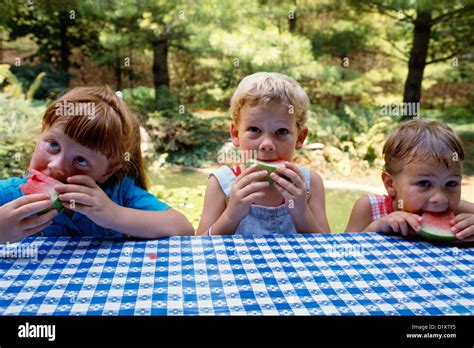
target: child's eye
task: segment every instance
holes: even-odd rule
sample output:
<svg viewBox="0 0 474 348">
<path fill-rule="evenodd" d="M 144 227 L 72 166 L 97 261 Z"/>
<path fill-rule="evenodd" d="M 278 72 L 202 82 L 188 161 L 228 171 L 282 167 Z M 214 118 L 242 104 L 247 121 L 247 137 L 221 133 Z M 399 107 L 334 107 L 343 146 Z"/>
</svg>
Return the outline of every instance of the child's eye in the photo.
<svg viewBox="0 0 474 348">
<path fill-rule="evenodd" d="M 277 130 L 276 133 L 278 135 L 284 135 L 289 134 L 289 133 L 288 129 L 284 128 L 281 128 Z"/>
<path fill-rule="evenodd" d="M 88 166 L 88 164 L 87 160 L 82 157 L 78 156 L 80 157 L 77 157 L 73 160 L 80 166 Z"/>
<path fill-rule="evenodd" d="M 446 186 L 449 187 L 453 188 L 458 186 L 459 184 L 458 182 L 454 181 L 450 181 L 446 183 Z"/>
<path fill-rule="evenodd" d="M 49 149 L 53 150 L 54 151 L 59 151 L 60 149 L 59 144 L 55 141 L 48 141 L 48 145 Z"/>
<path fill-rule="evenodd" d="M 429 181 L 427 180 L 421 180 L 423 181 L 419 181 L 417 184 L 418 186 L 423 187 L 430 187 L 431 185 Z"/>
<path fill-rule="evenodd" d="M 254 126 L 250 127 L 247 129 L 251 132 L 253 132 L 257 133 L 261 131 L 260 130 L 258 127 L 252 127 Z"/>
</svg>

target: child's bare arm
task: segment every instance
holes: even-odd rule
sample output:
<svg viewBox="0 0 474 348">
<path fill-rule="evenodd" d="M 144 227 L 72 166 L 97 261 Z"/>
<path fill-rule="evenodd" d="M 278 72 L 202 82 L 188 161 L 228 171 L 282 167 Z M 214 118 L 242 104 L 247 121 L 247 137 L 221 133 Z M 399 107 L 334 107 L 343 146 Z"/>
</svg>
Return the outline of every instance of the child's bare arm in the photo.
<svg viewBox="0 0 474 348">
<path fill-rule="evenodd" d="M 371 221 L 371 217 L 370 202 L 368 197 L 364 196 L 357 201 L 353 208 L 346 231 L 347 232 L 368 232 L 377 231 L 387 233 L 395 232 L 406 236 L 406 235 L 415 233 L 421 229 L 420 225 L 422 218 L 415 214 L 402 211 L 396 211 L 382 217 L 372 222 Z"/>
<path fill-rule="evenodd" d="M 327 217 L 325 206 L 325 190 L 323 182 L 320 176 L 316 173 L 311 172 L 311 189 L 312 193 L 309 200 L 309 204 L 310 210 L 312 214 L 315 218 L 318 223 L 318 228 L 320 233 L 330 233 L 330 229 Z"/>
<path fill-rule="evenodd" d="M 110 225 L 106 227 L 121 233 L 140 238 L 159 238 L 171 236 L 186 235 L 194 235 L 194 229 L 187 219 L 179 212 L 173 209 L 169 209 L 162 211 L 147 211 L 124 207 L 116 205 L 116 210 L 114 216 L 116 217 Z"/>
<path fill-rule="evenodd" d="M 355 203 L 351 213 L 347 227 L 346 226 L 345 232 L 354 232 L 375 231 L 375 224 L 371 222 L 371 215 L 370 202 L 368 196 L 363 196 Z"/>
<path fill-rule="evenodd" d="M 456 216 L 457 215 L 463 213 L 465 213 L 474 214 L 474 203 L 462 200 L 461 200 L 458 206 L 454 212 Z"/>
<path fill-rule="evenodd" d="M 209 181 L 206 191 L 204 201 L 203 210 L 200 222 L 196 232 L 197 235 L 206 235 L 209 229 L 219 218 L 226 209 L 226 199 L 225 195 L 220 186 L 216 178 L 211 174 Z"/>
</svg>

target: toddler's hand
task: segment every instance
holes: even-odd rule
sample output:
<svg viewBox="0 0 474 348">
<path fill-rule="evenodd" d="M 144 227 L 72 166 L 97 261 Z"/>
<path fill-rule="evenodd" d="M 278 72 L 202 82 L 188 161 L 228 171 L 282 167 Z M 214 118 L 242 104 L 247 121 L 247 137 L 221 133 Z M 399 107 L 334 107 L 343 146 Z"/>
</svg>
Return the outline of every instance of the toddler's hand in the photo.
<svg viewBox="0 0 474 348">
<path fill-rule="evenodd" d="M 229 216 L 238 221 L 242 220 L 248 213 L 250 209 L 250 205 L 257 199 L 262 197 L 266 194 L 261 191 L 270 186 L 269 182 L 258 182 L 257 180 L 265 177 L 268 173 L 265 171 L 256 171 L 257 167 L 254 165 L 244 170 L 237 178 L 232 187 L 232 191 L 227 209 Z"/>
<path fill-rule="evenodd" d="M 463 213 L 456 216 L 451 222 L 454 226 L 450 230 L 455 233 L 456 237 L 461 240 L 467 242 L 474 241 L 474 214 Z"/>
<path fill-rule="evenodd" d="M 49 225 L 57 214 L 55 209 L 37 216 L 31 216 L 51 206 L 52 202 L 47 194 L 31 194 L 16 199 L 0 207 L 0 243 L 4 243 L 8 242 L 13 243 L 23 239 L 42 230 Z"/>
<path fill-rule="evenodd" d="M 299 214 L 302 214 L 308 207 L 308 191 L 303 173 L 300 170 L 294 163 L 289 162 L 285 162 L 285 167 L 281 167 L 277 168 L 277 173 L 272 172 L 271 177 L 275 183 L 275 187 L 284 198 L 287 205 L 289 205 L 289 212 L 294 218 L 298 218 Z M 276 174 L 278 173 L 286 176 L 289 180 L 286 179 Z"/>
<path fill-rule="evenodd" d="M 402 211 L 396 211 L 381 218 L 377 221 L 378 231 L 386 233 L 394 232 L 396 233 L 400 233 L 404 236 L 418 232 L 421 228 L 420 223 L 422 221 L 422 217 L 415 214 Z"/>
</svg>

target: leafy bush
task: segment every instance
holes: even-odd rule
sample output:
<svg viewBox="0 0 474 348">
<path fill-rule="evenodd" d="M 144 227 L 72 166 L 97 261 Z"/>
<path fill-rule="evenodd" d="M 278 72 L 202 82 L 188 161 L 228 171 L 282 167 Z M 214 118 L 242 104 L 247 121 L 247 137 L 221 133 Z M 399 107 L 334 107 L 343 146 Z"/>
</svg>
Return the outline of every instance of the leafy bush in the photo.
<svg viewBox="0 0 474 348">
<path fill-rule="evenodd" d="M 167 87 L 163 86 L 159 88 L 158 96 L 158 100 L 155 102 L 155 89 L 150 87 L 144 87 L 143 86 L 130 89 L 123 89 L 124 99 L 131 108 L 140 114 L 146 114 L 150 112 L 177 109 L 179 105 L 179 98 L 177 94 L 169 90 Z"/>
<path fill-rule="evenodd" d="M 351 160 L 362 161 L 366 162 L 366 166 L 372 165 L 381 166 L 381 161 L 380 157 L 385 140 L 388 133 L 397 124 L 396 120 L 386 116 L 382 116 L 378 111 L 366 109 L 362 109 L 352 110 L 349 106 L 345 106 L 344 111 L 338 112 L 322 109 L 313 110 L 310 115 L 307 124 L 310 131 L 308 139 L 308 142 L 319 142 L 325 145 L 324 157 L 330 163 L 340 172 L 348 176 L 351 171 Z"/>
<path fill-rule="evenodd" d="M 70 77 L 69 73 L 55 69 L 55 68 L 47 64 L 40 64 L 35 66 L 23 66 L 17 67 L 13 65 L 11 69 L 22 85 L 25 92 L 30 88 L 39 74 L 44 73 L 46 74 L 35 92 L 33 97 L 37 99 L 56 99 L 64 90 L 68 88 L 68 82 Z"/>
<path fill-rule="evenodd" d="M 217 159 L 217 153 L 219 149 L 228 137 L 227 129 L 221 121 L 219 117 L 204 119 L 196 117 L 192 114 L 187 112 L 181 113 L 178 111 L 168 110 L 164 110 L 149 114 L 147 124 L 148 132 L 155 146 L 155 151 L 159 153 L 166 152 L 169 154 L 166 161 L 176 164 L 194 166 L 199 166 L 204 162 L 215 162 Z"/>
<path fill-rule="evenodd" d="M 45 105 L 41 103 L 28 101 L 22 98 L 11 98 L 5 93 L 0 93 L 0 134 L 2 134 L 2 140 L 0 144 L 0 178 L 6 178 L 14 176 L 21 176 L 27 170 L 30 158 L 34 150 L 36 143 L 36 135 L 39 135 L 42 114 L 45 110 Z"/>
</svg>

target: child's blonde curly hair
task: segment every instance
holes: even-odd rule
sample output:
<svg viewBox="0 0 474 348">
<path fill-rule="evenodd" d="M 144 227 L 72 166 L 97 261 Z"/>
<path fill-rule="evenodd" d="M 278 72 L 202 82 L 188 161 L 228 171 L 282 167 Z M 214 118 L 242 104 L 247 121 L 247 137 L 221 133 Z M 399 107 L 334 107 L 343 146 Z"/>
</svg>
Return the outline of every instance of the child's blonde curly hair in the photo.
<svg viewBox="0 0 474 348">
<path fill-rule="evenodd" d="M 233 121 L 238 125 L 240 118 L 240 111 L 245 104 L 251 107 L 259 105 L 274 105 L 276 104 L 288 106 L 289 114 L 295 116 L 296 123 L 298 131 L 303 129 L 307 121 L 309 105 L 309 98 L 298 82 L 288 76 L 279 73 L 267 72 L 259 72 L 245 77 L 239 84 L 231 99 L 230 106 L 230 111 Z"/>
</svg>

